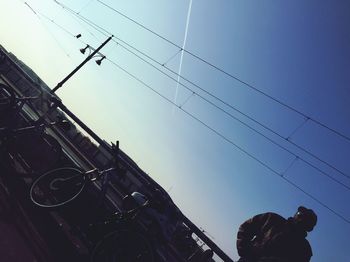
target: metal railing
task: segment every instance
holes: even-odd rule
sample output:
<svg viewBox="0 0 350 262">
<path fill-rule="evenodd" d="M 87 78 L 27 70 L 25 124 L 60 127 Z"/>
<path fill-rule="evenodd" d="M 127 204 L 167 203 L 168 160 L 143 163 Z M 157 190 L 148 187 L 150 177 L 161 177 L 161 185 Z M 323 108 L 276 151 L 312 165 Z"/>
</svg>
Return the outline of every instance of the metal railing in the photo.
<svg viewBox="0 0 350 262">
<path fill-rule="evenodd" d="M 113 156 L 112 147 L 106 141 L 102 139 L 82 121 L 61 102 L 57 106 L 60 110 L 69 116 L 73 121 L 99 144 L 105 151 L 109 153 L 111 157 Z M 150 184 L 156 185 L 157 187 L 162 188 L 156 182 L 137 166 L 124 152 L 120 150 L 120 154 L 118 156 L 121 164 L 127 167 L 128 169 L 136 179 L 146 186 Z M 209 238 L 195 225 L 184 215 L 181 212 L 182 219 L 185 224 L 210 248 L 212 249 L 214 253 L 224 261 L 230 262 L 234 261 L 224 252 Z M 25 72 L 0 48 L 0 53 L 6 54 L 8 62 L 27 80 L 36 88 L 40 88 L 42 87 L 38 84 Z M 39 113 L 35 108 L 31 107 L 31 110 L 40 118 L 44 112 Z M 89 165 L 93 165 L 84 157 L 84 154 L 80 153 L 80 157 L 89 163 Z M 57 98 L 59 97 L 56 94 L 52 93 L 51 95 Z M 60 138 L 64 139 L 64 135 L 60 134 Z"/>
</svg>

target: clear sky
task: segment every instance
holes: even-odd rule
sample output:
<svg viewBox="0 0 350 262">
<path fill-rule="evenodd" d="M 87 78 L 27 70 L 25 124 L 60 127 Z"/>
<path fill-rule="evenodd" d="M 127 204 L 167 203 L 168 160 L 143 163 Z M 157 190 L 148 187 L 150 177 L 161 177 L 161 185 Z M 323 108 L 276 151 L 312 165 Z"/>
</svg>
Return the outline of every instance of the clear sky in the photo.
<svg viewBox="0 0 350 262">
<path fill-rule="evenodd" d="M 187 53 L 183 55 L 181 70 L 182 76 L 224 101 L 226 105 L 181 79 L 195 94 L 162 74 L 125 49 L 126 43 L 178 73 L 180 61 L 179 49 L 102 5 L 96 0 L 60 1 L 124 41 L 121 46 L 111 42 L 101 51 L 111 60 L 144 82 L 170 101 L 164 99 L 105 59 L 99 68 L 92 60 L 57 92 L 67 106 L 106 141 L 120 141 L 121 148 L 135 160 L 139 166 L 167 190 L 175 202 L 188 217 L 214 237 L 214 241 L 233 259 L 237 259 L 235 240 L 238 227 L 245 220 L 258 213 L 272 211 L 287 217 L 292 215 L 300 204 L 315 210 L 319 218 L 318 226 L 308 236 L 314 251 L 313 262 L 349 261 L 350 209 L 350 190 L 326 176 L 330 176 L 350 188 L 350 165 L 346 158 L 350 152 L 350 86 L 350 4 L 346 1 L 303 0 L 293 1 L 273 1 L 193 0 L 189 17 L 185 49 L 278 100 L 279 103 L 205 64 Z M 78 50 L 85 45 L 71 35 L 82 33 L 81 40 L 95 47 L 108 38 L 76 18 L 53 1 L 27 0 L 35 13 L 20 0 L 0 0 L 0 43 L 30 66 L 52 88 L 85 58 Z M 183 46 L 190 0 L 169 1 L 151 0 L 120 1 L 104 0 L 104 2 L 180 46 Z M 184 112 L 188 112 L 224 137 L 221 137 Z M 228 112 L 231 116 L 206 102 L 203 97 Z M 232 116 L 262 133 L 264 137 L 236 120 Z M 68 33 L 48 20 L 44 15 L 70 32 Z M 307 154 L 300 147 L 318 157 L 322 162 Z M 301 112 L 312 120 L 306 120 L 294 110 Z M 233 107 L 249 116 L 250 120 L 238 113 Z M 275 141 L 287 150 L 273 144 L 266 137 Z M 178 78 L 161 66 L 160 70 Z M 333 129 L 347 138 L 338 135 L 325 127 Z M 297 147 L 286 141 L 288 137 Z M 294 108 L 288 110 L 282 103 Z M 180 108 L 170 103 L 175 101 Z M 258 122 L 271 130 L 263 128 Z"/>
</svg>

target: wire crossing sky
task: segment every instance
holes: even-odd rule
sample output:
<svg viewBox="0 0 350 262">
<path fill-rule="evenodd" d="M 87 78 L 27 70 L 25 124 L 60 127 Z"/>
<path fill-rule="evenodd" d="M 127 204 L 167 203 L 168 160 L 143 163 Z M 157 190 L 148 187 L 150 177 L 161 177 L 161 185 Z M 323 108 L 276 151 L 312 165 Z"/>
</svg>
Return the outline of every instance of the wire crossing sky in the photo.
<svg viewBox="0 0 350 262">
<path fill-rule="evenodd" d="M 310 120 L 310 117 L 305 118 L 302 123 L 298 127 L 294 129 L 292 133 L 287 136 L 283 136 L 269 127 L 261 123 L 257 120 L 251 117 L 209 92 L 208 92 L 188 79 L 184 78 L 179 74 L 168 68 L 165 68 L 177 76 L 176 80 L 153 65 L 149 62 L 118 42 L 119 41 L 114 41 L 120 46 L 121 46 L 154 68 L 172 79 L 177 82 L 176 91 L 178 88 L 179 83 L 178 79 L 182 78 L 193 85 L 212 97 L 221 102 L 225 105 L 238 112 L 273 133 L 282 138 L 286 140 L 306 153 L 309 154 L 315 158 L 338 172 L 342 175 L 346 177 L 350 178 L 350 176 L 346 174 L 334 166 L 321 159 L 317 156 L 304 148 L 298 145 L 291 140 L 296 131 L 302 127 L 306 122 Z M 107 36 L 111 34 L 111 33 L 89 20 L 78 14 L 72 10 L 64 6 L 64 8 L 70 11 L 75 15 L 82 19 L 90 25 Z M 116 38 L 120 41 L 124 43 L 142 55 L 146 56 L 148 58 L 152 61 L 160 65 L 165 66 L 153 58 L 148 55 L 144 54 L 143 52 L 119 38 Z M 222 108 L 211 102 L 202 96 L 198 95 L 203 99 L 228 115 L 237 120 L 234 116 L 229 113 Z M 338 180 L 331 177 L 326 173 L 320 169 L 316 168 L 318 170 L 323 174 L 329 177 L 333 180 L 347 188 L 350 188 Z M 197 93 L 184 84 L 180 83 L 183 87 L 193 92 L 187 98 L 191 98 L 193 93 L 197 95 Z M 294 154 L 287 149 L 283 148 L 293 155 L 298 159 L 302 157 Z M 314 167 L 314 166 L 307 161 L 303 160 L 305 163 Z M 277 144 L 277 143 L 271 140 L 271 142 Z M 242 122 L 245 125 L 249 127 L 247 124 Z M 180 66 L 181 64 L 181 57 L 180 59 Z M 265 137 L 269 140 L 271 139 Z"/>
<path fill-rule="evenodd" d="M 294 108 L 273 97 L 260 90 L 244 81 L 213 64 L 185 49 L 184 50 L 184 46 L 181 48 L 176 44 L 167 39 L 159 34 L 151 30 L 150 29 L 134 20 L 108 5 L 102 1 L 98 0 L 98 2 L 111 9 L 118 14 L 133 22 L 140 26 L 146 30 L 152 33 L 171 44 L 181 49 L 182 51 L 187 53 L 205 63 L 209 65 L 213 68 L 240 82 L 250 88 L 269 98 L 278 103 L 286 107 L 304 117 L 307 121 L 311 120 L 320 125 L 321 126 L 326 128 L 347 140 L 350 141 L 349 136 L 345 135 L 338 131 L 316 120 Z M 187 17 L 186 28 L 187 29 L 188 18 Z M 191 8 L 192 2 L 190 1 L 190 6 Z M 54 1 L 56 2 L 61 5 L 58 1 Z M 182 64 L 180 59 L 180 66 Z M 190 13 L 190 7 L 188 12 Z M 187 36 L 187 33 L 184 34 Z"/>
<path fill-rule="evenodd" d="M 283 3 L 247 1 L 243 2 L 225 1 L 219 4 L 208 1 L 179 1 L 166 3 L 162 1 L 136 2 L 86 0 L 72 1 L 31 1 L 21 2 L 0 0 L 1 5 L 9 9 L 0 24 L 0 43 L 30 66 L 52 87 L 85 58 L 78 51 L 82 43 L 97 46 L 112 34 L 116 36 L 102 51 L 109 59 L 98 67 L 94 63 L 88 64 L 60 90 L 59 94 L 66 105 L 103 138 L 109 141 L 120 140 L 123 148 L 144 170 L 165 188 L 172 188 L 171 195 L 176 204 L 197 224 L 213 234 L 216 243 L 234 258 L 238 256 L 234 247 L 235 237 L 239 224 L 256 213 L 273 211 L 287 217 L 292 215 L 299 204 L 313 208 L 319 216 L 319 225 L 309 236 L 314 252 L 314 261 L 346 261 L 349 255 L 345 242 L 350 230 L 349 224 L 350 211 L 346 204 L 349 200 L 349 181 L 350 167 L 345 157 L 349 154 L 349 80 L 348 71 L 350 58 L 348 4 L 320 1 Z M 22 15 L 15 28 L 6 26 L 11 14 Z M 184 42 L 184 27 L 187 32 L 186 47 L 175 44 Z M 175 90 L 179 92 L 177 102 L 173 102 Z M 187 25 L 190 5 L 191 21 Z M 77 40 L 74 36 L 80 33 L 82 37 Z M 182 113 L 172 113 L 173 108 Z"/>
<path fill-rule="evenodd" d="M 291 163 L 288 167 L 283 173 L 287 172 L 290 167 L 298 160 L 300 160 L 318 171 L 322 174 L 328 177 L 335 182 L 343 186 L 349 191 L 350 187 L 344 183 L 334 178 L 316 166 L 312 164 L 298 155 L 297 155 L 285 147 L 279 144 L 267 136 L 257 130 L 246 123 L 242 121 L 209 100 L 202 96 L 198 95 L 200 97 L 204 100 L 220 110 L 227 114 L 232 118 L 238 121 L 249 128 L 256 132 L 265 138 L 272 143 L 283 149 L 295 157 L 291 162 Z M 282 136 L 268 127 L 262 124 L 258 121 L 248 116 L 242 112 L 233 107 L 233 106 L 226 103 L 219 98 L 198 86 L 200 89 L 221 102 L 224 102 L 228 106 L 242 114 L 278 136 L 281 138 L 286 140 L 293 145 L 335 170 L 345 177 L 350 178 L 349 176 L 337 168 L 323 160 L 318 157 L 302 147 L 291 141 L 292 135 L 306 123 L 307 119 L 299 126 L 287 137 Z M 180 74 L 174 73 L 179 77 L 176 79 L 172 78 L 172 77 L 155 67 L 150 63 L 128 49 L 126 49 L 130 52 L 162 73 L 166 75 L 172 79 L 177 82 L 176 91 L 178 88 Z M 183 110 L 182 107 L 193 95 L 197 95 L 197 93 L 185 85 L 181 84 L 184 87 L 192 92 L 181 106 L 177 105 L 176 101 L 171 103 Z M 94 22 L 88 21 L 83 17 L 74 12 L 78 17 L 82 19 L 90 25 L 94 25 Z M 130 72 L 121 67 L 114 62 L 109 60 L 120 69 L 130 75 Z M 133 75 L 130 76 L 134 78 L 139 81 L 144 85 L 149 88 L 149 86 L 139 79 Z M 274 173 L 281 176 L 282 174 L 268 166 Z M 218 135 L 231 143 L 232 141 L 220 134 Z M 188 26 L 189 16 L 190 8 L 187 16 L 186 29 Z M 156 92 L 156 93 L 169 102 L 167 98 Z M 249 154 L 251 157 L 261 163 L 257 158 Z M 211 127 L 208 128 L 217 133 L 219 133 Z M 119 42 L 115 41 L 116 44 L 122 46 Z M 336 211 L 330 210 L 332 212 L 339 215 Z M 347 221 L 349 221 L 346 219 L 340 215 L 340 217 Z M 156 61 L 153 58 L 149 57 L 152 61 Z M 137 49 L 132 46 L 129 45 L 132 49 Z M 208 127 L 207 124 L 203 123 L 205 127 Z M 103 29 L 102 33 L 107 31 Z M 180 57 L 180 66 L 182 61 Z M 51 18 L 49 21 L 54 22 Z M 96 28 L 101 32 L 98 28 L 102 29 L 101 27 Z M 246 154 L 245 150 L 241 150 Z M 152 87 L 151 89 L 153 92 L 154 90 Z M 189 112 L 185 111 L 185 112 L 190 114 L 192 116 Z M 194 118 L 198 121 L 200 119 Z M 264 167 L 267 165 L 263 163 Z M 69 30 L 63 29 L 65 31 Z M 140 52 L 139 50 L 136 51 Z"/>
<path fill-rule="evenodd" d="M 297 130 L 304 126 L 306 122 L 311 119 L 303 113 L 304 119 L 300 125 L 296 128 L 287 136 L 283 136 L 269 127 L 261 123 L 255 119 L 242 112 L 238 110 L 233 106 L 214 95 L 208 92 L 202 88 L 191 81 L 172 70 L 166 67 L 164 63 L 162 64 L 150 56 L 144 53 L 138 49 L 119 38 L 116 38 L 120 41 L 124 43 L 128 46 L 134 50 L 157 64 L 164 66 L 168 70 L 176 75 L 178 79 L 176 81 L 179 83 L 179 78 L 181 78 L 198 88 L 202 91 L 208 94 L 232 109 L 240 113 L 251 120 L 257 123 L 266 129 L 286 140 L 290 143 L 307 153 L 311 155 L 323 163 L 334 169 L 342 175 L 349 178 L 350 176 L 346 174 L 340 170 L 336 167 L 328 163 L 304 148 L 298 145 L 291 140 L 293 134 L 295 134 Z M 69 8 L 59 3 L 59 5 L 66 9 L 70 11 L 75 15 L 76 15 L 91 26 L 92 25 L 96 29 L 106 35 L 113 34 L 80 15 Z M 132 51 L 118 42 L 115 42 L 147 63 L 154 67 L 154 66 L 147 61 L 140 57 Z M 180 83 L 180 84 L 193 92 L 195 92 L 183 84 Z M 133 20 L 132 21 L 136 23 L 144 28 L 145 27 Z M 332 129 L 326 126 L 326 128 L 332 131 Z M 158 34 L 152 31 L 151 32 L 158 36 Z M 188 17 L 187 16 L 186 28 L 188 21 Z M 225 112 L 222 108 L 217 107 Z M 325 126 L 325 125 L 321 123 L 321 126 Z M 341 184 L 338 180 L 334 180 Z M 113 9 L 114 12 L 118 10 Z M 181 57 L 180 59 L 180 66 L 181 64 Z M 281 103 L 280 100 L 276 102 Z M 299 155 L 295 157 L 300 158 Z M 343 184 L 346 188 L 348 186 Z M 178 84 L 177 85 L 176 91 L 178 88 Z M 191 97 L 192 93 L 188 96 Z M 180 51 L 183 49 L 181 47 Z M 157 67 L 156 69 L 160 71 Z M 165 72 L 161 71 L 163 74 Z M 210 103 L 207 99 L 206 101 Z M 198 59 L 202 60 L 201 58 Z"/>
</svg>

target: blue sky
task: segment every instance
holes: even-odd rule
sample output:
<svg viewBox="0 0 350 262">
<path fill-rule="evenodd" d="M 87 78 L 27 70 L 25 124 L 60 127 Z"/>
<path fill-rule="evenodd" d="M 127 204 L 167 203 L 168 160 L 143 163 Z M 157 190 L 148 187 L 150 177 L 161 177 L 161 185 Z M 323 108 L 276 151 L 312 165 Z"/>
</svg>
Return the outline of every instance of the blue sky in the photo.
<svg viewBox="0 0 350 262">
<path fill-rule="evenodd" d="M 340 218 L 274 173 L 153 92 L 106 60 L 99 67 L 91 61 L 59 90 L 58 94 L 66 105 L 103 138 L 108 141 L 120 140 L 121 148 L 127 153 L 152 177 L 164 187 L 187 216 L 213 236 L 216 243 L 233 258 L 237 259 L 235 244 L 236 232 L 241 222 L 257 213 L 272 211 L 287 217 L 292 215 L 300 204 L 314 209 L 319 217 L 319 224 L 309 236 L 314 253 L 313 261 L 346 261 L 350 255 L 347 240 L 350 233 L 350 224 Z M 349 137 L 350 97 L 350 55 L 349 4 L 344 1 L 203 1 L 193 0 L 189 22 L 186 49 L 302 113 Z M 349 187 L 349 179 L 257 124 L 187 83 L 181 81 L 199 94 L 194 95 L 157 71 L 112 41 L 102 51 L 105 55 L 172 101 L 176 103 L 224 136 L 348 220 L 350 219 L 350 192 L 301 160 L 293 162 L 296 155 Z M 21 1 L 0 0 L 0 6 L 5 10 L 0 19 L 0 43 L 34 69 L 52 88 L 85 58 L 79 51 L 83 44 L 43 17 L 39 18 Z M 306 120 L 302 116 L 185 53 L 183 59 L 181 74 L 207 91 L 286 138 Z M 95 0 L 65 1 L 61 2 L 98 24 L 119 38 L 175 71 L 179 70 L 180 54 L 167 61 L 178 49 L 103 6 Z M 104 0 L 110 5 L 180 46 L 183 45 L 189 0 L 169 1 L 118 1 Z M 350 142 L 316 123 L 309 120 L 290 137 L 291 141 L 350 176 L 350 166 L 346 158 L 350 151 Z M 52 1 L 26 1 L 34 10 L 48 16 L 73 34 L 82 33 L 82 41 L 96 47 L 107 38 L 75 18 Z M 201 99 L 199 95 L 206 98 L 292 152 L 287 152 Z"/>
</svg>

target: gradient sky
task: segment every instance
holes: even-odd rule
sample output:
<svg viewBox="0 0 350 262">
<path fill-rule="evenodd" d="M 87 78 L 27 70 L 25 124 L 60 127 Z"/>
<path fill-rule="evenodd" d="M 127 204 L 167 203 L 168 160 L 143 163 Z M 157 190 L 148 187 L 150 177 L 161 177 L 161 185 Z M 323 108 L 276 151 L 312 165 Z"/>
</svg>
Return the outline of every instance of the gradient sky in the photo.
<svg viewBox="0 0 350 262">
<path fill-rule="evenodd" d="M 104 61 L 100 67 L 91 61 L 57 92 L 65 104 L 91 128 L 107 141 L 120 141 L 121 148 L 135 160 L 139 166 L 167 190 L 175 202 L 190 219 L 209 233 L 220 247 L 234 259 L 238 259 L 235 244 L 236 233 L 240 224 L 255 214 L 272 211 L 287 217 L 292 215 L 300 204 L 315 210 L 319 218 L 318 226 L 308 236 L 314 251 L 313 262 L 348 261 L 350 254 L 348 240 L 350 233 L 350 224 L 229 143 L 125 73 L 108 61 Z M 345 1 L 225 1 L 193 0 L 186 44 L 186 49 L 273 97 L 346 136 L 350 137 L 350 73 L 350 4 Z M 299 159 L 289 168 L 295 157 L 204 101 L 181 86 L 176 90 L 176 82 L 169 79 L 111 41 L 102 51 L 105 55 L 172 101 L 177 97 L 177 104 L 255 157 L 276 171 L 349 221 L 350 217 L 350 192 Z M 52 1 L 27 0 L 37 16 L 22 1 L 0 0 L 0 44 L 30 66 L 52 88 L 85 58 L 78 50 L 85 45 L 39 14 L 45 15 L 73 34 L 82 33 L 82 41 L 96 47 L 107 38 L 75 18 Z M 187 54 L 183 54 L 182 75 L 206 90 L 283 136 L 287 137 L 305 121 L 303 117 Z M 164 64 L 178 49 L 103 6 L 95 0 L 61 1 L 68 6 L 93 21 L 124 41 Z M 117 1 L 105 0 L 105 2 L 180 46 L 183 45 L 189 0 L 167 1 L 154 0 Z M 346 158 L 350 151 L 350 142 L 312 121 L 308 121 L 289 139 L 350 176 L 350 166 Z M 224 105 L 187 83 L 182 82 L 197 92 L 323 171 L 350 187 L 349 179 Z M 165 64 L 173 70 L 179 71 L 180 54 Z"/>
</svg>

